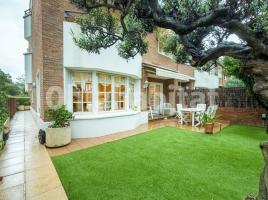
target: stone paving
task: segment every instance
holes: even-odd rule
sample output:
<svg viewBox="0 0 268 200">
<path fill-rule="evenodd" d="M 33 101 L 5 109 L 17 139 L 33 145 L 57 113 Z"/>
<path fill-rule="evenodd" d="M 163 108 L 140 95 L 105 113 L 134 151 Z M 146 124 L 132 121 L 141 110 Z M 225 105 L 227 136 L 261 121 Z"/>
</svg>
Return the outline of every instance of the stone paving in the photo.
<svg viewBox="0 0 268 200">
<path fill-rule="evenodd" d="M 37 135 L 38 129 L 30 112 L 17 112 L 12 121 L 12 128 L 8 142 L 0 156 L 0 174 L 3 178 L 3 180 L 0 184 L 0 200 L 32 200 L 30 199 L 39 200 L 62 200 L 67 199 L 66 195 L 58 176 L 45 147 L 39 144 Z"/>
</svg>

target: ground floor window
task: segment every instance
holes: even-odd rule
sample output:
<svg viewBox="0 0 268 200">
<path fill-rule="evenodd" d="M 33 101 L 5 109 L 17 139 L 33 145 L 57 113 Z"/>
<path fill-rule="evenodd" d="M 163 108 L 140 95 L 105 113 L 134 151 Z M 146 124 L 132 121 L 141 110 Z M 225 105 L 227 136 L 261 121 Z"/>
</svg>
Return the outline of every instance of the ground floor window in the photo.
<svg viewBox="0 0 268 200">
<path fill-rule="evenodd" d="M 74 72 L 73 75 L 73 112 L 92 112 L 92 73 L 86 72 Z"/>
<path fill-rule="evenodd" d="M 133 110 L 135 109 L 134 100 L 135 84 L 134 80 L 128 77 L 119 75 L 115 75 L 106 73 L 90 72 L 80 72 L 72 72 L 72 96 L 73 112 L 105 112 L 114 111 Z"/>
</svg>

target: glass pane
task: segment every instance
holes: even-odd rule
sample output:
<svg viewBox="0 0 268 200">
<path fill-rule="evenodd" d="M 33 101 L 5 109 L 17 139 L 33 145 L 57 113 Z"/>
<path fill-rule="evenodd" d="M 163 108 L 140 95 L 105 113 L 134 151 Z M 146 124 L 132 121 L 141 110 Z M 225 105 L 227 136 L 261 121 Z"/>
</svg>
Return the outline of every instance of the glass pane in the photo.
<svg viewBox="0 0 268 200">
<path fill-rule="evenodd" d="M 82 112 L 82 103 L 73 103 L 73 112 Z"/>
<path fill-rule="evenodd" d="M 106 111 L 110 111 L 111 109 L 111 102 L 106 102 Z"/>
<path fill-rule="evenodd" d="M 120 110 L 124 110 L 125 108 L 125 103 L 124 102 L 120 102 L 119 104 L 120 108 Z"/>
<path fill-rule="evenodd" d="M 83 91 L 88 92 L 92 92 L 92 83 L 85 83 L 85 90 Z"/>
<path fill-rule="evenodd" d="M 120 97 L 120 101 L 125 101 L 125 94 L 122 94 L 121 92 Z"/>
<path fill-rule="evenodd" d="M 115 92 L 120 92 L 120 86 L 121 85 L 117 84 L 115 86 Z"/>
<path fill-rule="evenodd" d="M 81 92 L 82 91 L 82 87 L 81 83 L 74 83 L 73 86 L 73 92 Z"/>
<path fill-rule="evenodd" d="M 105 83 L 105 75 L 103 74 L 98 74 L 98 82 L 101 83 Z"/>
<path fill-rule="evenodd" d="M 125 85 L 121 85 L 120 90 L 121 92 L 125 92 Z"/>
<path fill-rule="evenodd" d="M 116 93 L 114 94 L 115 98 L 114 96 L 115 100 L 115 101 L 119 101 L 119 93 Z"/>
<path fill-rule="evenodd" d="M 104 85 L 101 83 L 99 83 L 98 90 L 100 92 L 104 92 Z"/>
<path fill-rule="evenodd" d="M 83 106 L 84 109 L 84 112 L 92 112 L 92 104 L 90 103 L 85 103 L 83 104 L 84 108 Z"/>
<path fill-rule="evenodd" d="M 107 85 L 106 86 L 106 92 L 111 92 L 111 84 Z"/>
<path fill-rule="evenodd" d="M 106 101 L 111 101 L 112 99 L 112 94 L 110 93 L 106 93 Z"/>
<path fill-rule="evenodd" d="M 99 109 L 97 110 L 101 111 L 105 111 L 104 104 L 105 103 L 99 103 Z"/>
<path fill-rule="evenodd" d="M 83 101 L 86 102 L 92 102 L 92 93 L 84 93 L 83 96 Z"/>
<path fill-rule="evenodd" d="M 73 95 L 73 102 L 82 102 L 82 97 L 81 93 L 74 92 Z"/>
<path fill-rule="evenodd" d="M 105 101 L 105 97 L 104 93 L 99 93 L 99 103 L 103 103 Z"/>
<path fill-rule="evenodd" d="M 111 83 L 111 75 L 106 75 L 106 83 Z"/>
<path fill-rule="evenodd" d="M 73 80 L 76 81 L 81 82 L 79 81 L 91 82 L 92 80 L 92 74 L 89 72 L 73 72 Z"/>
</svg>

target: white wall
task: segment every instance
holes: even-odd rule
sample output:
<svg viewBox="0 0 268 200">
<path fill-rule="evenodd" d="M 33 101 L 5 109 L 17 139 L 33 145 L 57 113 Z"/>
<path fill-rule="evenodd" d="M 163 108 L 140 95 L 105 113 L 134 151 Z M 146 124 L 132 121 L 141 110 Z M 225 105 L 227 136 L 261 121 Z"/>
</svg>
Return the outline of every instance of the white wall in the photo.
<svg viewBox="0 0 268 200">
<path fill-rule="evenodd" d="M 124 114 L 116 116 L 108 116 L 106 117 L 104 116 L 86 119 L 79 119 L 71 121 L 72 137 L 73 138 L 85 138 L 98 137 L 110 134 L 126 131 L 134 129 L 143 124 L 149 123 L 148 122 L 148 113 L 146 112 L 136 112 L 138 113 L 133 113 L 124 115 Z"/>
<path fill-rule="evenodd" d="M 74 43 L 73 38 L 71 31 L 77 36 L 80 32 L 80 28 L 77 24 L 69 22 L 64 22 L 64 65 L 66 68 L 79 69 L 89 69 L 119 74 L 131 76 L 135 78 L 141 78 L 142 70 L 142 58 L 139 54 L 133 59 L 126 60 L 120 57 L 115 46 L 100 51 L 100 54 L 90 54 L 86 51 L 82 50 Z"/>
<path fill-rule="evenodd" d="M 212 89 L 220 87 L 219 86 L 219 77 L 215 75 L 211 74 L 210 74 L 207 72 L 195 70 L 195 87 L 199 87 Z"/>
</svg>

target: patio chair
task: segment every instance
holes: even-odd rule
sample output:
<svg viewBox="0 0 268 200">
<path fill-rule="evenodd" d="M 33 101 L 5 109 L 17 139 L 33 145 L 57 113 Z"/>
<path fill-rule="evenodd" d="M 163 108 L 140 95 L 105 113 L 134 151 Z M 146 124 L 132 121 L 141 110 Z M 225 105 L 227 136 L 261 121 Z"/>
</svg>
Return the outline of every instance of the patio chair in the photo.
<svg viewBox="0 0 268 200">
<path fill-rule="evenodd" d="M 176 116 L 175 118 L 178 118 L 178 122 L 182 124 L 185 123 L 186 123 L 186 121 L 184 117 L 183 112 L 181 111 L 183 107 L 182 104 L 177 104 L 176 107 L 177 107 Z"/>
<path fill-rule="evenodd" d="M 159 116 L 159 112 L 153 109 L 152 106 L 149 106 L 149 116 L 151 119 L 155 119 L 155 117 Z"/>
<path fill-rule="evenodd" d="M 161 114 L 164 115 L 167 113 L 167 115 L 170 115 L 171 113 L 172 107 L 171 103 L 163 103 L 161 110 Z"/>
<path fill-rule="evenodd" d="M 196 127 L 201 125 L 201 118 L 204 112 L 206 112 L 206 104 L 197 104 L 197 109 L 202 111 L 196 112 L 195 119 L 196 123 L 197 122 L 195 126 L 196 126 Z"/>
</svg>

